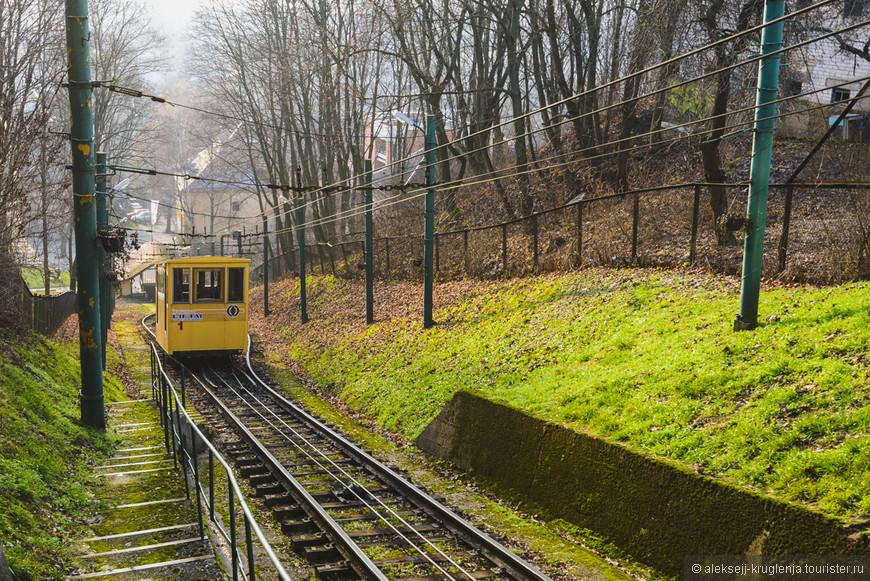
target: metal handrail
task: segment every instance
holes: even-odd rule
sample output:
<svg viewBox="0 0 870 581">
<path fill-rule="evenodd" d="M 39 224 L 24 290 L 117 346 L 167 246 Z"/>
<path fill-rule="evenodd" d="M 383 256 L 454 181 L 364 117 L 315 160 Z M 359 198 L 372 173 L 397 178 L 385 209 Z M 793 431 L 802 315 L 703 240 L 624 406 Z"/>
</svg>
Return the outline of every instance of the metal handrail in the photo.
<svg viewBox="0 0 870 581">
<path fill-rule="evenodd" d="M 169 434 L 172 433 L 172 453 L 176 455 L 176 441 L 187 456 L 187 463 L 194 473 L 200 526 L 203 518 L 200 492 L 209 510 L 209 518 L 217 527 L 226 540 L 231 543 L 232 557 L 232 573 L 234 581 L 238 579 L 239 560 L 235 533 L 236 529 L 234 493 L 243 511 L 248 556 L 249 574 L 241 569 L 244 579 L 256 579 L 253 560 L 253 547 L 251 541 L 251 530 L 255 534 L 281 580 L 292 581 L 253 516 L 229 465 L 213 445 L 197 427 L 185 408 L 179 395 L 164 368 L 163 362 L 155 344 L 151 342 L 152 374 L 152 396 L 159 403 L 164 431 L 164 442 L 169 453 Z M 194 454 L 188 453 L 184 444 L 184 434 L 172 421 L 172 400 L 167 398 L 170 392 L 175 404 L 177 422 L 181 420 L 182 414 L 193 435 L 209 449 L 209 469 L 210 501 L 205 498 L 205 494 L 200 485 L 198 475 L 199 470 L 195 458 L 196 442 L 192 445 Z M 214 489 L 213 462 L 214 457 L 225 469 L 229 486 L 230 528 L 229 539 L 225 529 L 214 519 L 214 504 L 213 493 Z M 156 389 L 158 380 L 161 385 L 161 390 Z M 186 475 L 185 484 L 189 494 Z"/>
</svg>

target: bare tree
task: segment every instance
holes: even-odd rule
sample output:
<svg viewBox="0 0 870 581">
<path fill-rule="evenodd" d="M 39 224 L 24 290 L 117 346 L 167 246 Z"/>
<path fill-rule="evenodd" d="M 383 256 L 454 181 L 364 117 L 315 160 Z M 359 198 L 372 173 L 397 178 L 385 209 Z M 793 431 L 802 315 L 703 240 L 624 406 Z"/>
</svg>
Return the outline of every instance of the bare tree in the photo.
<svg viewBox="0 0 870 581">
<path fill-rule="evenodd" d="M 148 93 L 152 88 L 146 76 L 162 71 L 166 63 L 156 50 L 164 41 L 156 32 L 142 3 L 131 0 L 92 0 L 89 6 L 90 16 L 92 77 L 105 85 L 93 92 L 94 140 L 96 151 L 106 151 L 114 162 L 126 163 L 137 157 L 137 147 L 140 151 L 154 134 L 146 129 L 148 120 L 153 111 L 140 100 L 110 90 L 105 86 L 110 84 Z"/>
<path fill-rule="evenodd" d="M 710 184 L 718 184 L 726 182 L 720 155 L 720 146 L 725 130 L 732 87 L 732 66 L 736 61 L 740 52 L 746 49 L 747 40 L 741 39 L 733 43 L 727 44 L 723 43 L 717 44 L 714 48 L 715 57 L 714 70 L 719 71 L 715 76 L 715 93 L 709 126 L 709 131 L 701 145 L 701 151 L 705 180 Z M 742 5 L 734 19 L 734 6 L 730 6 L 728 0 L 715 0 L 703 7 L 703 19 L 709 42 L 713 43 L 731 34 L 748 29 L 758 17 L 760 8 L 764 3 L 760 0 L 749 0 Z M 710 205 L 719 245 L 734 243 L 734 236 L 724 228 L 722 222 L 727 206 L 727 191 L 725 187 L 716 185 L 708 185 Z"/>
<path fill-rule="evenodd" d="M 63 37 L 57 23 L 62 22 L 61 6 L 48 0 L 11 0 L 0 3 L 0 233 L 0 291 L 4 304 L 12 306 L 0 315 L 0 322 L 7 324 L 18 324 L 16 293 L 19 289 L 16 282 L 20 261 L 18 242 L 21 241 L 28 222 L 34 215 L 28 211 L 30 194 L 40 179 L 35 158 L 44 129 L 50 119 L 51 104 L 60 86 L 63 64 L 57 44 L 51 39 Z"/>
</svg>

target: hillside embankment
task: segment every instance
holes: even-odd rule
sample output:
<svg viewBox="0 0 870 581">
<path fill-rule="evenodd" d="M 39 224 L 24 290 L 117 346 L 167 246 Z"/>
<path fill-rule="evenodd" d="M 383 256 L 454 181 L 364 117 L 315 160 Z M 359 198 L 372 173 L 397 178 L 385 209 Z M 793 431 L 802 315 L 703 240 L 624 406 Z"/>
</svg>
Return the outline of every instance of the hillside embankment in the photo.
<svg viewBox="0 0 870 581">
<path fill-rule="evenodd" d="M 741 490 L 762 504 L 765 498 L 775 500 L 774 512 L 794 502 L 837 537 L 854 537 L 829 550 L 858 550 L 867 543 L 858 526 L 841 535 L 840 525 L 860 523 L 870 517 L 870 364 L 869 352 L 870 284 L 858 283 L 831 288 L 772 286 L 762 290 L 762 325 L 752 332 L 732 332 L 739 296 L 739 281 L 695 272 L 603 269 L 486 283 L 460 282 L 436 286 L 435 328 L 421 329 L 422 288 L 406 283 L 377 283 L 375 291 L 376 324 L 365 326 L 364 284 L 318 276 L 309 280 L 309 324 L 298 324 L 298 281 L 288 279 L 272 286 L 270 318 L 254 313 L 252 327 L 271 350 L 282 354 L 289 365 L 296 365 L 350 409 L 401 438 L 416 439 L 459 391 L 472 390 L 476 398 L 503 405 L 528 417 L 594 438 L 693 478 L 685 482 L 720 483 L 728 494 Z M 477 469 L 482 478 L 499 488 L 497 479 Z M 520 493 L 532 507 L 545 505 Z M 645 551 L 621 542 L 643 557 Z"/>
<path fill-rule="evenodd" d="M 51 341 L 36 335 L 1 332 L 0 337 L 0 441 L 0 541 L 15 579 L 63 579 L 72 562 L 72 539 L 80 533 L 86 520 L 96 508 L 93 491 L 99 483 L 92 466 L 112 452 L 113 440 L 111 435 L 81 425 L 79 404 L 80 372 L 77 341 Z M 104 392 L 107 402 L 127 399 L 118 374 L 123 371 L 121 361 L 115 349 L 108 349 L 109 371 L 105 375 Z"/>
</svg>

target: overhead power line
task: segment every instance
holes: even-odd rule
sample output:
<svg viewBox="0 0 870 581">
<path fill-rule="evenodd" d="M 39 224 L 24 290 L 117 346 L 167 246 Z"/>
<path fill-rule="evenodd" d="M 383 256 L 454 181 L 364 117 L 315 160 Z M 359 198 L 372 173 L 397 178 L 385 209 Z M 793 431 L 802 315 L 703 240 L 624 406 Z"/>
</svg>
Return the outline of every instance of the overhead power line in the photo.
<svg viewBox="0 0 870 581">
<path fill-rule="evenodd" d="M 571 160 L 560 163 L 539 167 L 532 167 L 536 163 L 530 163 L 528 169 L 513 172 L 509 175 L 484 178 L 485 174 L 476 177 L 484 179 L 475 179 L 459 181 L 440 185 L 437 191 L 445 191 L 456 188 L 468 188 L 484 185 L 492 182 L 514 178 L 520 175 L 555 169 L 566 166 L 576 164 L 579 160 Z M 338 221 L 361 215 L 365 212 L 365 208 L 357 207 L 312 221 L 306 222 L 303 228 L 308 229 L 329 224 Z M 376 205 L 379 209 L 414 200 L 426 195 L 426 189 L 418 189 L 409 192 L 400 200 L 398 195 L 390 196 Z M 764 119 L 781 118 L 824 109 L 828 105 L 821 105 L 776 115 Z M 654 144 L 647 144 L 647 146 L 662 145 L 698 135 L 696 134 L 686 134 Z M 623 152 L 630 152 L 637 149 L 633 147 L 599 155 L 594 157 L 603 157 Z M 272 233 L 298 232 L 299 226 L 292 226 Z M 564 158 L 567 154 L 561 154 L 545 160 Z M 870 99 L 870 95 L 864 95 L 857 99 Z M 729 127 L 738 127 L 746 124 L 742 122 Z M 613 195 L 627 195 L 633 192 L 625 192 Z M 737 184 L 725 184 L 733 186 Z"/>
<path fill-rule="evenodd" d="M 559 106 L 588 94 L 598 91 L 637 76 L 642 75 L 661 67 L 669 65 L 723 43 L 730 42 L 738 38 L 758 31 L 773 23 L 765 23 L 722 39 L 655 65 L 572 96 L 563 100 L 548 104 L 517 117 L 463 137 L 459 140 L 437 146 L 437 149 L 454 145 L 459 141 L 466 140 L 477 135 L 488 133 L 497 128 L 513 123 L 517 120 L 531 116 L 553 107 Z M 644 98 L 677 88 L 720 73 L 750 64 L 760 59 L 759 55 L 734 64 L 724 67 L 640 96 L 589 112 L 584 113 L 576 117 L 530 131 L 524 134 L 506 139 L 499 143 L 506 143 L 577 120 L 585 116 L 597 114 L 630 103 L 636 103 Z M 314 194 L 332 192 L 346 192 L 359 188 L 349 184 L 362 176 L 352 176 L 348 178 L 322 187 L 302 188 L 295 189 L 289 186 L 282 186 L 271 184 L 255 184 L 264 187 L 280 188 L 285 191 L 297 191 L 301 193 Z M 867 25 L 870 21 L 863 21 L 833 32 L 828 33 L 781 49 L 765 56 L 780 54 L 848 31 L 857 29 Z M 792 18 L 831 4 L 835 0 L 826 0 L 817 4 L 803 8 L 783 17 L 775 22 Z M 491 148 L 499 144 L 488 144 L 487 146 L 453 156 L 441 161 L 450 161 L 486 149 Z M 257 215 L 241 220 L 234 225 L 227 227 L 225 231 L 244 223 L 261 217 L 270 212 L 275 212 L 273 207 Z M 609 147 L 616 143 L 650 136 L 649 133 L 598 145 L 594 149 Z M 374 183 L 379 183 L 388 179 L 405 176 L 414 169 L 377 179 Z M 385 167 L 390 167 L 408 162 L 417 156 L 412 156 L 395 161 Z M 168 175 L 193 179 L 190 175 L 164 173 Z M 601 154 L 595 157 L 600 157 L 617 154 L 624 150 Z M 316 199 L 303 204 L 303 207 L 316 203 Z M 221 183 L 233 183 L 225 180 L 211 180 Z M 565 155 L 575 155 L 580 152 L 575 151 Z M 729 112 L 724 115 L 737 113 L 739 110 Z M 697 122 L 703 122 L 712 118 L 708 117 Z M 504 176 L 496 179 L 506 179 L 511 176 Z M 530 167 L 537 162 L 529 161 Z M 518 171 L 512 175 L 521 175 Z M 299 195 L 296 200 L 305 197 Z"/>
<path fill-rule="evenodd" d="M 518 139 L 575 121 L 579 119 L 597 114 L 631 103 L 637 103 L 642 99 L 675 89 L 760 60 L 763 55 L 755 55 L 740 62 L 720 68 L 642 95 L 569 118 L 563 120 L 558 123 L 530 131 L 524 134 L 507 138 L 500 142 L 491 144 L 438 161 L 444 163 Z M 636 73 L 557 102 L 552 103 L 488 128 L 461 138 L 461 140 L 467 140 L 473 136 L 491 132 L 493 129 L 511 124 L 517 119 L 525 118 L 603 88 L 657 68 L 660 64 Z M 870 24 L 870 20 L 866 20 L 789 46 L 766 54 L 767 57 L 773 56 L 823 40 L 842 33 L 864 27 Z M 334 190 L 342 186 L 346 186 L 337 191 L 341 192 L 351 191 L 357 187 L 347 185 L 354 181 L 360 181 L 362 174 L 338 181 L 328 186 Z M 716 45 L 722 41 L 718 41 L 665 62 L 674 62 L 705 49 Z M 388 175 L 373 181 L 375 185 L 386 180 L 404 176 L 414 170 L 407 170 L 396 174 Z M 379 169 L 379 171 L 401 164 L 402 166 L 419 155 L 415 155 L 398 160 Z M 783 17 L 782 19 L 790 18 L 814 8 L 830 4 L 832 0 L 826 1 Z M 761 25 L 727 38 L 732 39 L 764 27 L 766 25 Z M 453 142 L 436 146 L 435 151 L 457 143 Z M 243 220 L 248 221 L 261 217 L 266 212 Z M 319 193 L 316 189 L 309 193 Z"/>
<path fill-rule="evenodd" d="M 529 117 L 550 108 L 560 106 L 577 99 L 663 67 L 668 66 L 709 49 L 756 32 L 772 24 L 797 17 L 831 4 L 838 0 L 822 0 L 824 1 L 800 9 L 773 21 L 752 27 L 654 65 L 579 93 L 559 101 L 553 102 L 517 117 L 460 138 L 466 140 L 476 136 L 513 123 L 517 120 Z M 185 104 L 169 101 L 162 97 L 146 94 L 141 91 L 115 85 L 107 85 L 109 89 L 128 96 L 147 98 L 159 103 L 163 103 L 233 120 L 300 134 L 334 137 L 329 135 L 300 132 L 264 122 L 260 122 L 237 116 L 220 113 Z M 648 94 L 637 97 L 633 101 L 687 84 L 732 68 L 737 68 L 758 59 L 760 55 L 742 62 Z M 575 117 L 528 133 L 505 140 L 507 142 L 566 123 L 575 121 L 582 117 Z M 363 175 L 355 175 L 326 187 L 335 188 L 360 180 Z M 621 102 L 583 115 L 596 114 L 625 104 Z M 271 189 L 279 188 L 283 191 L 293 191 L 288 185 L 266 184 Z M 404 164 L 411 160 L 413 156 L 395 161 L 386 167 Z M 862 25 L 858 25 L 818 38 L 823 38 L 852 29 Z M 436 150 L 456 143 L 438 145 Z M 339 191 L 347 191 L 355 188 L 351 186 Z M 796 45 L 783 50 L 789 50 L 802 45 Z M 459 156 L 454 156 L 443 161 L 449 161 Z M 406 175 L 407 171 L 392 177 Z M 479 150 L 460 154 L 468 155 Z M 179 174 L 177 177 L 193 178 Z M 249 219 L 261 217 L 264 213 Z M 309 193 L 316 193 L 320 190 L 314 190 Z"/>
</svg>

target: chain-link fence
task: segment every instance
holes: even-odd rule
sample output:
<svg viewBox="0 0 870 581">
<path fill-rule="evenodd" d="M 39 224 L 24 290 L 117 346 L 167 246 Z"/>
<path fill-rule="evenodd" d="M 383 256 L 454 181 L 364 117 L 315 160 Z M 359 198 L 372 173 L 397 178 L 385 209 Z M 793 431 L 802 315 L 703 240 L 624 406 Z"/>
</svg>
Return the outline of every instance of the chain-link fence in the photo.
<svg viewBox="0 0 870 581">
<path fill-rule="evenodd" d="M 708 189 L 702 184 L 687 184 L 584 200 L 498 225 L 439 232 L 435 237 L 435 270 L 440 281 L 468 277 L 488 279 L 565 270 L 594 265 L 617 266 L 625 265 L 656 266 L 697 265 L 718 273 L 739 274 L 742 268 L 743 236 L 747 189 L 746 185 L 726 185 L 725 218 L 716 229 Z M 831 283 L 864 278 L 870 275 L 870 184 L 770 185 L 763 263 L 763 276 L 785 280 L 818 283 Z M 373 239 L 373 263 L 376 278 L 423 279 L 423 240 L 421 235 L 381 237 Z M 306 246 L 307 265 L 311 273 L 330 273 L 343 277 L 363 276 L 365 265 L 364 239 L 360 236 L 335 244 L 315 244 Z M 281 255 L 270 260 L 270 278 L 278 278 L 297 262 Z M 260 266 L 251 280 L 261 280 Z"/>
</svg>

